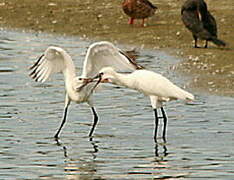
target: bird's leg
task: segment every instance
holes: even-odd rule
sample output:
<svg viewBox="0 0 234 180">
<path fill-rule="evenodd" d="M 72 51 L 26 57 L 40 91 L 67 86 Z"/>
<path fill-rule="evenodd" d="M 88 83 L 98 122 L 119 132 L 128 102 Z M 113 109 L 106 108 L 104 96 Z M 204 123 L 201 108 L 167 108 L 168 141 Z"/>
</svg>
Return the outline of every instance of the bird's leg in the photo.
<svg viewBox="0 0 234 180">
<path fill-rule="evenodd" d="M 158 148 L 158 144 L 156 142 L 155 147 L 155 157 L 159 157 Z"/>
<path fill-rule="evenodd" d="M 194 48 L 198 48 L 197 43 L 197 37 L 195 36 L 193 36 L 195 42 L 194 43 Z"/>
<path fill-rule="evenodd" d="M 59 128 L 54 137 L 56 139 L 58 139 L 59 134 L 62 128 L 66 121 L 67 112 L 69 104 L 70 104 L 70 100 L 69 100 L 67 95 L 66 94 L 65 106 L 64 110 L 63 119 L 61 124 Z"/>
<path fill-rule="evenodd" d="M 166 131 L 167 121 L 167 117 L 165 112 L 162 106 L 161 109 L 161 110 L 163 118 L 164 123 L 163 132 L 163 136 L 162 136 L 164 141 L 166 142 Z"/>
<path fill-rule="evenodd" d="M 154 138 L 155 143 L 157 143 L 157 134 L 158 126 L 158 122 L 159 118 L 158 117 L 157 110 L 155 107 L 154 111 L 155 119 L 155 125 Z"/>
<path fill-rule="evenodd" d="M 90 131 L 89 136 L 90 137 L 92 137 L 93 132 L 95 128 L 98 121 L 98 116 L 96 112 L 94 107 L 91 107 L 92 113 L 93 111 L 94 120 L 93 125 Z"/>
<path fill-rule="evenodd" d="M 145 27 L 145 19 L 143 17 L 141 25 L 143 27 Z"/>
<path fill-rule="evenodd" d="M 207 48 L 208 46 L 208 40 L 206 40 L 204 48 Z"/>
<path fill-rule="evenodd" d="M 128 22 L 128 24 L 134 24 L 134 18 L 130 18 Z"/>
</svg>

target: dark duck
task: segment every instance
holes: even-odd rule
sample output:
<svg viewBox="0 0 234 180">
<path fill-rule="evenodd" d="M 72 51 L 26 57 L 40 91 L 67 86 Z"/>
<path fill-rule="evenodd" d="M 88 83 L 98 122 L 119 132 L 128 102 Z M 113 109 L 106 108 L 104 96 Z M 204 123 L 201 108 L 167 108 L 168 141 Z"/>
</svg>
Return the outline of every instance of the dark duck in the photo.
<svg viewBox="0 0 234 180">
<path fill-rule="evenodd" d="M 142 19 L 142 21 L 141 25 L 144 26 L 145 24 L 145 19 L 146 19 L 154 15 L 157 8 L 157 7 L 150 2 L 151 1 L 145 0 L 124 0 L 122 3 L 122 8 L 126 15 L 127 14 L 130 18 L 128 23 L 130 24 L 134 24 L 134 20 L 137 19 Z"/>
<path fill-rule="evenodd" d="M 192 32 L 193 37 L 195 41 L 195 43 L 194 47 L 197 48 L 197 41 L 198 39 L 205 40 L 206 42 L 204 47 L 207 48 L 208 46 L 208 41 L 212 42 L 218 46 L 225 46 L 226 44 L 225 42 L 217 38 L 217 26 L 216 21 L 212 14 L 208 11 L 207 6 L 204 0 L 186 0 L 181 9 L 181 12 L 182 20 L 187 29 Z"/>
</svg>

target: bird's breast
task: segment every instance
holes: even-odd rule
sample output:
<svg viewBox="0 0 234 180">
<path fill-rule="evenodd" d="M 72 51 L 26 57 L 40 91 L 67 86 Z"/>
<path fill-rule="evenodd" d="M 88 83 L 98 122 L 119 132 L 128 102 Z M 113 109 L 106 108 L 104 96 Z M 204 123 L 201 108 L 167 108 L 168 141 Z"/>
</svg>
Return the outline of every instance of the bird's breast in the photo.
<svg viewBox="0 0 234 180">
<path fill-rule="evenodd" d="M 78 91 L 71 87 L 68 87 L 67 86 L 66 91 L 68 95 L 71 100 L 72 101 L 78 103 L 82 103 L 87 101 L 89 97 L 89 95 L 86 91 L 82 90 L 78 92 Z"/>
</svg>

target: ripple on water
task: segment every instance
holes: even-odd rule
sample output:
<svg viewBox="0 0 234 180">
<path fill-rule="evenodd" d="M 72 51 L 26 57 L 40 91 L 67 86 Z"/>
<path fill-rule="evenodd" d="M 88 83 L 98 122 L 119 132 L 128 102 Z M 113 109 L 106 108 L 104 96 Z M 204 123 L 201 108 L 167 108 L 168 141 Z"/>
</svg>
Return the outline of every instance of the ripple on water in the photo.
<svg viewBox="0 0 234 180">
<path fill-rule="evenodd" d="M 102 92 L 97 92 L 95 96 L 96 106 L 100 118 L 92 141 L 89 141 L 88 135 L 92 121 L 92 115 L 88 106 L 84 104 L 72 105 L 69 110 L 67 123 L 58 142 L 52 138 L 60 123 L 63 114 L 64 98 L 64 84 L 62 75 L 54 75 L 53 80 L 43 84 L 38 84 L 30 80 L 28 76 L 28 68 L 41 54 L 49 45 L 56 45 L 64 48 L 73 56 L 79 74 L 83 63 L 84 55 L 90 42 L 86 42 L 76 37 L 58 37 L 51 35 L 14 32 L 5 30 L 1 32 L 0 43 L 0 133 L 1 140 L 0 147 L 0 179 L 85 179 L 145 179 L 149 178 L 168 179 L 189 179 L 196 178 L 203 179 L 207 178 L 216 179 L 234 179 L 234 156 L 233 149 L 234 145 L 233 130 L 234 126 L 233 117 L 233 98 L 207 95 L 196 92 L 196 101 L 188 104 L 181 102 L 171 102 L 166 105 L 168 120 L 167 144 L 160 139 L 157 147 L 153 141 L 153 135 L 154 121 L 152 109 L 148 98 L 136 92 L 122 88 L 115 88 L 111 86 L 105 86 Z M 179 60 L 159 51 L 140 50 L 138 61 L 146 67 L 163 74 L 181 87 L 188 81 L 190 77 L 182 77 L 172 71 L 170 67 Z M 163 124 L 160 124 L 160 133 Z"/>
</svg>

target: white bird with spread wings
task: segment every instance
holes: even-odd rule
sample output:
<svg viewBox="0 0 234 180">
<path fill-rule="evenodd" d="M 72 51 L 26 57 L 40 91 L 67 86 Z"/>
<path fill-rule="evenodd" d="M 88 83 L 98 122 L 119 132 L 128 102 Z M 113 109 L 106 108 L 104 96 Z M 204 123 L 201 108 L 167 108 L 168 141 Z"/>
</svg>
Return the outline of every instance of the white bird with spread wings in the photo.
<svg viewBox="0 0 234 180">
<path fill-rule="evenodd" d="M 96 87 L 98 83 L 94 82 L 90 82 L 89 77 L 93 77 L 94 75 L 98 74 L 100 70 L 104 67 L 110 66 L 117 71 L 132 72 L 137 69 L 142 68 L 129 58 L 126 54 L 109 42 L 102 41 L 102 42 L 93 43 L 88 49 L 84 62 L 83 67 L 83 71 L 81 75 L 77 77 L 74 64 L 72 59 L 68 53 L 60 47 L 56 47 L 52 46 L 48 47 L 43 55 L 39 58 L 37 62 L 33 64 L 30 68 L 30 76 L 36 81 L 41 82 L 45 82 L 52 74 L 57 73 L 63 73 L 64 77 L 66 93 L 65 102 L 64 112 L 62 122 L 54 137 L 57 139 L 59 135 L 62 128 L 66 121 L 67 111 L 71 101 L 78 103 L 86 102 L 91 108 L 93 114 L 94 120 L 93 125 L 90 131 L 89 136 L 91 137 L 98 121 L 98 116 L 95 110 L 92 98 L 92 92 Z"/>
</svg>

